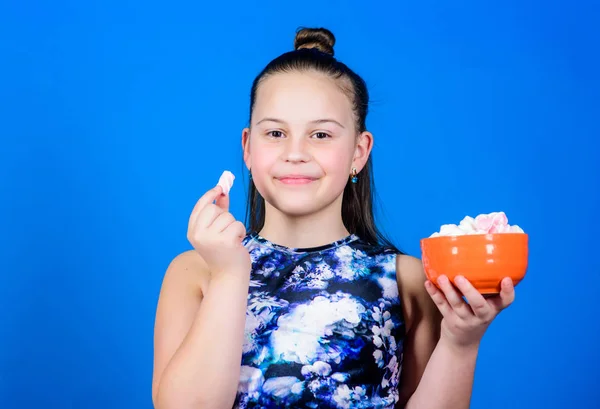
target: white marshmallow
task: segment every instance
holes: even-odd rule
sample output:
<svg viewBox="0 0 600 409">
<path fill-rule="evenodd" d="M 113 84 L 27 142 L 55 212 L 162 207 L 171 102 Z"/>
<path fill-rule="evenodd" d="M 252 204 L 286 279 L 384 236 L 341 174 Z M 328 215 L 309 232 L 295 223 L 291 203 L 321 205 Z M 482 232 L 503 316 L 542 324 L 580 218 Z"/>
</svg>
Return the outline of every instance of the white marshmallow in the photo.
<svg viewBox="0 0 600 409">
<path fill-rule="evenodd" d="M 231 172 L 226 170 L 222 174 L 219 179 L 217 185 L 222 187 L 223 193 L 227 196 L 233 185 L 233 184 L 235 177 Z"/>
<path fill-rule="evenodd" d="M 508 220 L 504 212 L 493 212 L 495 213 L 481 214 L 474 218 L 467 216 L 462 220 L 458 226 L 454 224 L 448 224 L 442 225 L 439 232 L 433 233 L 430 237 L 467 235 L 497 233 L 524 233 L 523 229 L 516 225 L 512 225 L 508 224 Z"/>
</svg>

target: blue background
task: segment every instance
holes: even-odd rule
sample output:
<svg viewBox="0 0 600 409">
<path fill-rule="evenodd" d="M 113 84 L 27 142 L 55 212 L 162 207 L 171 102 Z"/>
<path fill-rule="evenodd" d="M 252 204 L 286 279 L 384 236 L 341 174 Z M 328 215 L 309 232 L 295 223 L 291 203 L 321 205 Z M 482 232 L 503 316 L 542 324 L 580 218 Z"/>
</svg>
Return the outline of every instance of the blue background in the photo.
<svg viewBox="0 0 600 409">
<path fill-rule="evenodd" d="M 103 1 L 38 2 L 9 0 L 0 7 L 0 343 L 0 405 L 3 409 L 45 407 L 76 408 L 150 408 L 154 312 L 162 278 L 170 259 L 190 246 L 186 240 L 187 217 L 198 197 L 215 184 L 222 170 L 231 168 L 239 177 L 232 193 L 232 213 L 243 218 L 244 202 L 240 134 L 247 121 L 250 82 L 271 58 L 291 49 L 297 26 L 326 26 L 337 36 L 336 55 L 365 77 L 373 97 L 368 127 L 376 136 L 374 160 L 384 228 L 404 250 L 419 257 L 419 239 L 432 233 L 443 223 L 457 223 L 463 216 L 501 210 L 530 234 L 530 268 L 513 306 L 500 315 L 484 337 L 475 382 L 472 408 L 600 408 L 597 297 L 600 278 L 597 229 L 599 204 L 599 7 L 585 2 L 510 1 L 492 4 L 476 1 L 371 4 L 350 1 L 306 2 L 181 2 Z"/>
</svg>

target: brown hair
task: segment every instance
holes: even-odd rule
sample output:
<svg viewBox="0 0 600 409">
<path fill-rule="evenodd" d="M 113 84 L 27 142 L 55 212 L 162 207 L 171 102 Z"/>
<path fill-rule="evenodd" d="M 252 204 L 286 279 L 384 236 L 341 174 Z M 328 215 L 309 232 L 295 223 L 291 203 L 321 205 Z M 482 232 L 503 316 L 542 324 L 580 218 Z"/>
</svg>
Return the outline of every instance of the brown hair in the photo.
<svg viewBox="0 0 600 409">
<path fill-rule="evenodd" d="M 324 74 L 335 80 L 350 99 L 353 105 L 357 134 L 366 131 L 366 119 L 368 111 L 369 95 L 365 82 L 360 76 L 334 57 L 335 38 L 332 32 L 324 28 L 302 28 L 297 31 L 294 43 L 294 51 L 286 52 L 270 62 L 255 79 L 252 85 L 250 99 L 250 125 L 256 98 L 257 89 L 266 78 L 275 74 L 296 71 L 316 71 Z M 375 193 L 371 155 L 368 159 L 366 165 L 358 176 L 357 184 L 348 182 L 343 192 L 342 219 L 347 230 L 373 245 L 386 245 L 401 253 L 380 231 L 376 226 L 373 209 L 373 198 Z M 264 225 L 265 213 L 264 200 L 250 178 L 246 216 L 246 223 L 249 231 L 259 232 Z"/>
</svg>

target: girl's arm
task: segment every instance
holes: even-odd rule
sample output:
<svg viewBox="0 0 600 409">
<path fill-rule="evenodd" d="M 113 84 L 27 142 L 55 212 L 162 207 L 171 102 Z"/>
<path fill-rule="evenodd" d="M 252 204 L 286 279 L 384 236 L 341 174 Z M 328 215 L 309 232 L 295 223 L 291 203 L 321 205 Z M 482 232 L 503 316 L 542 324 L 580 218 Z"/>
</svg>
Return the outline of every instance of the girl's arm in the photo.
<svg viewBox="0 0 600 409">
<path fill-rule="evenodd" d="M 157 308 L 155 331 L 154 370 L 152 388 L 152 395 L 155 409 L 232 408 L 235 399 L 240 372 L 246 304 L 249 278 L 247 274 L 223 274 L 209 281 L 209 272 L 200 255 L 194 251 L 188 251 L 175 258 L 166 272 Z"/>
<path fill-rule="evenodd" d="M 480 341 L 488 326 L 498 313 L 512 303 L 514 296 L 514 289 L 510 279 L 503 280 L 501 294 L 487 300 L 473 288 L 467 280 L 455 282 L 459 292 L 445 277 L 440 280 L 441 291 L 427 281 L 419 259 L 407 256 L 398 256 L 397 269 L 399 288 L 405 310 L 407 329 L 404 352 L 404 362 L 400 383 L 400 400 L 396 407 L 410 409 L 469 409 L 476 362 Z M 466 297 L 469 303 L 463 302 L 462 295 Z"/>
</svg>

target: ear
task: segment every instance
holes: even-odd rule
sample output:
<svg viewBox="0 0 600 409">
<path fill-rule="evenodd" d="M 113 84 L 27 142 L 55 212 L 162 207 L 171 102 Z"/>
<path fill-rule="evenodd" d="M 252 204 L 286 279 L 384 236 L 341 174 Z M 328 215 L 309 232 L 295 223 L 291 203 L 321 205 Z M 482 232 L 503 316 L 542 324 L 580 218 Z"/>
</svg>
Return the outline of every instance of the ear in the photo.
<svg viewBox="0 0 600 409">
<path fill-rule="evenodd" d="M 373 144 L 373 135 L 369 132 L 366 131 L 361 133 L 357 139 L 352 163 L 352 167 L 355 167 L 359 173 L 366 165 L 367 161 L 372 150 Z"/>
<path fill-rule="evenodd" d="M 242 140 L 241 140 L 243 152 L 243 159 L 246 165 L 247 169 L 251 169 L 251 165 L 250 144 L 250 129 L 248 128 L 244 128 L 242 132 Z"/>
</svg>

